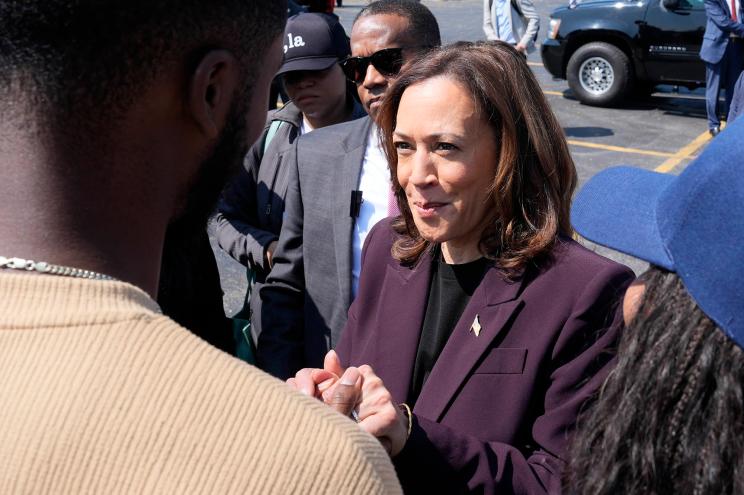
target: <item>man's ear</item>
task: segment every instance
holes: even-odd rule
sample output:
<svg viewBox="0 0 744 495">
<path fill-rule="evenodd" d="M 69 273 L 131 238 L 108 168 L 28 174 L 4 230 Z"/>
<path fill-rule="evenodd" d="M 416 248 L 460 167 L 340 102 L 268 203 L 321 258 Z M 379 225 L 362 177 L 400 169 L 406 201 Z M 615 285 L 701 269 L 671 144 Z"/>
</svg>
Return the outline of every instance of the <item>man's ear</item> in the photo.
<svg viewBox="0 0 744 495">
<path fill-rule="evenodd" d="M 239 64 L 235 56 L 227 50 L 211 50 L 202 57 L 191 76 L 188 97 L 187 108 L 197 125 L 209 140 L 217 137 L 224 126 L 239 83 Z"/>
</svg>

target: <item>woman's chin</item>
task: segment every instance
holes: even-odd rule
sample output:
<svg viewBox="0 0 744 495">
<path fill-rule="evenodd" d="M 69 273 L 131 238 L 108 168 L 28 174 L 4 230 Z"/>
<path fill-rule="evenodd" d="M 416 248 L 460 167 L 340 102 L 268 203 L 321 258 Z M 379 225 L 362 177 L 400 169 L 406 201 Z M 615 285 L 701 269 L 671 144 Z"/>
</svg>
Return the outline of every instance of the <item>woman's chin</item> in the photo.
<svg viewBox="0 0 744 495">
<path fill-rule="evenodd" d="M 435 243 L 439 243 L 446 242 L 448 238 L 447 231 L 446 229 L 442 229 L 432 228 L 428 225 L 424 225 L 420 226 L 417 224 L 418 231 L 422 238 L 428 242 Z"/>
</svg>

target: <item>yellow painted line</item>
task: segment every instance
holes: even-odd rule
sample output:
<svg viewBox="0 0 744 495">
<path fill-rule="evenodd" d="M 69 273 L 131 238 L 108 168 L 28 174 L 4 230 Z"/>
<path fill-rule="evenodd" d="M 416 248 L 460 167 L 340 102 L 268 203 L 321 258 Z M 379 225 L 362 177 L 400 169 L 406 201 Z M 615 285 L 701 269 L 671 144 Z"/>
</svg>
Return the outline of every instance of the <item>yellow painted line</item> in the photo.
<svg viewBox="0 0 744 495">
<path fill-rule="evenodd" d="M 543 67 L 543 65 L 542 63 L 534 62 L 529 62 L 528 60 L 527 64 L 531 66 Z"/>
<path fill-rule="evenodd" d="M 589 142 L 572 140 L 567 140 L 568 144 L 576 146 L 606 150 L 626 153 L 639 154 L 651 156 L 665 157 L 668 159 L 654 170 L 663 173 L 668 173 L 684 161 L 696 158 L 696 152 L 711 139 L 710 133 L 706 131 L 675 153 L 661 152 L 615 146 Z M 543 90 L 543 93 L 549 95 L 564 96 L 564 92 L 547 90 Z M 528 63 L 532 65 L 537 63 Z"/>
<path fill-rule="evenodd" d="M 685 146 L 680 149 L 676 153 L 654 170 L 657 172 L 666 173 L 670 172 L 687 158 L 689 158 L 711 139 L 711 136 L 708 130 L 698 136 Z"/>
<path fill-rule="evenodd" d="M 576 146 L 599 149 L 609 151 L 638 154 L 663 157 L 673 157 L 677 155 L 673 153 L 663 152 L 632 148 L 609 145 L 602 144 L 583 141 L 567 140 L 568 144 Z"/>
</svg>

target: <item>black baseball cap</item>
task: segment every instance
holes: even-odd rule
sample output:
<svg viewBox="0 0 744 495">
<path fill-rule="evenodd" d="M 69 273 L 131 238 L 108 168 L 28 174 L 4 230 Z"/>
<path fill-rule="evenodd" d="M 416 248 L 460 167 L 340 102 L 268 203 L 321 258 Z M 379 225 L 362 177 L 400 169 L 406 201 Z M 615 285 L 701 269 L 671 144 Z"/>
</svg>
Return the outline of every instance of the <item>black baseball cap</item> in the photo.
<svg viewBox="0 0 744 495">
<path fill-rule="evenodd" d="M 284 57 L 282 65 L 277 73 L 279 75 L 293 71 L 314 71 L 325 70 L 350 54 L 350 47 L 349 40 L 341 24 L 332 16 L 316 13 L 300 13 L 289 18 L 286 25 L 283 41 Z"/>
</svg>

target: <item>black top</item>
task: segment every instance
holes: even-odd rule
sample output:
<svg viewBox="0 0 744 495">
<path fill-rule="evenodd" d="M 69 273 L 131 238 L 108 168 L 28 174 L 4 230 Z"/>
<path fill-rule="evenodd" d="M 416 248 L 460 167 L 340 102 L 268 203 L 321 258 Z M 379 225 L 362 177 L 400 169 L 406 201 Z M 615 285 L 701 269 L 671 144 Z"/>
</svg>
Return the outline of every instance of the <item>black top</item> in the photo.
<svg viewBox="0 0 744 495">
<path fill-rule="evenodd" d="M 414 405 L 434 365 L 475 290 L 481 282 L 489 260 L 482 258 L 465 264 L 453 265 L 445 263 L 439 252 L 433 263 L 427 306 L 417 351 L 408 402 Z"/>
</svg>

